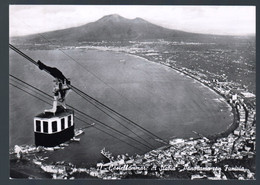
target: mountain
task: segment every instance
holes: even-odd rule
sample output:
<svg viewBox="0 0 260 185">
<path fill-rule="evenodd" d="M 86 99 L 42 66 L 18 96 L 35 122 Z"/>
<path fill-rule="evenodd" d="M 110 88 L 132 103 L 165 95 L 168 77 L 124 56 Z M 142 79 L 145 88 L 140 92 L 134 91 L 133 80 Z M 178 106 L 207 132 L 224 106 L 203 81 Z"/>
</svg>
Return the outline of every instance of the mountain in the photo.
<svg viewBox="0 0 260 185">
<path fill-rule="evenodd" d="M 179 39 L 199 38 L 202 39 L 209 38 L 209 35 L 198 34 L 175 30 L 165 28 L 151 23 L 143 19 L 139 18 L 132 19 L 128 19 L 116 14 L 112 14 L 103 17 L 95 22 L 90 23 L 77 27 L 47 32 L 39 34 L 35 34 L 21 37 L 15 37 L 10 39 L 14 43 L 24 43 L 22 42 L 31 43 L 36 43 L 40 44 L 48 41 L 41 36 L 43 36 L 53 42 L 58 41 L 59 43 L 70 44 L 87 41 L 115 40 L 134 40 L 157 39 L 169 39 L 173 40 L 178 38 Z"/>
</svg>

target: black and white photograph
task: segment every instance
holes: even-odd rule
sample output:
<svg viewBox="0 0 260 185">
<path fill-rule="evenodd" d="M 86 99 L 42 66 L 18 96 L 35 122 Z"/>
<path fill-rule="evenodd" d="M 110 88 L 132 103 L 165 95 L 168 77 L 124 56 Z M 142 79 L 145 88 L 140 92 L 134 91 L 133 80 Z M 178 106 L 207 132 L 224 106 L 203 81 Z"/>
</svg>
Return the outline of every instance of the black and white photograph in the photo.
<svg viewBox="0 0 260 185">
<path fill-rule="evenodd" d="M 21 5 L 9 4 L 9 163 L 10 179 L 62 179 L 66 180 L 89 179 L 111 180 L 130 179 L 185 180 L 256 180 L 256 6 L 186 5 L 47 5 Z"/>
</svg>

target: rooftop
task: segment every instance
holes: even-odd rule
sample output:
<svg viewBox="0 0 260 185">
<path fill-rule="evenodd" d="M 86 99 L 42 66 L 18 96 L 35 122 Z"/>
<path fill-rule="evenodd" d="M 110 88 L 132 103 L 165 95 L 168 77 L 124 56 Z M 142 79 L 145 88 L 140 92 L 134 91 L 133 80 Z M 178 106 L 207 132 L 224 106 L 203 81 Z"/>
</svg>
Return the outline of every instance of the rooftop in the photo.
<svg viewBox="0 0 260 185">
<path fill-rule="evenodd" d="M 62 117 L 67 116 L 71 114 L 73 114 L 74 111 L 71 109 L 64 109 L 63 107 L 59 106 L 58 105 L 56 113 L 54 114 L 50 112 L 44 112 L 37 115 L 34 117 L 41 118 L 47 118 L 60 117 L 58 118 Z"/>
</svg>

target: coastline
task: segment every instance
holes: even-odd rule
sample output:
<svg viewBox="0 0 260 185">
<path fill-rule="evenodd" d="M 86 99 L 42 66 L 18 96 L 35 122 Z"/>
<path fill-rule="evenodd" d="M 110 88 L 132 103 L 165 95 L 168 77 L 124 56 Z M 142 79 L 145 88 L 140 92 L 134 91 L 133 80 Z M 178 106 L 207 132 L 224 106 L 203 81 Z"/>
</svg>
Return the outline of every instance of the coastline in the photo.
<svg viewBox="0 0 260 185">
<path fill-rule="evenodd" d="M 181 73 L 198 82 L 204 86 L 208 87 L 211 90 L 222 97 L 224 97 L 227 104 L 232 108 L 230 112 L 234 114 L 233 115 L 234 118 L 232 123 L 228 125 L 227 129 L 223 130 L 223 131 L 216 134 L 207 136 L 209 139 L 213 141 L 218 139 L 226 137 L 236 129 L 239 125 L 239 115 L 238 110 L 236 106 L 232 106 L 232 103 L 229 103 L 228 98 L 219 93 L 216 89 L 211 88 L 208 84 L 204 83 L 201 81 L 197 79 L 188 73 L 180 70 L 172 66 L 170 66 L 166 64 L 153 61 L 147 59 L 137 55 L 121 52 L 120 53 L 128 54 L 132 56 L 139 57 L 150 62 L 151 62 L 155 63 L 159 65 L 163 65 L 172 69 L 179 73 Z M 170 147 L 172 145 L 165 145 L 161 147 L 153 150 L 164 150 Z M 113 51 L 113 49 L 112 52 L 119 52 L 117 51 Z M 99 49 L 94 49 L 97 50 Z M 111 51 L 111 50 L 107 50 L 110 51 Z M 149 153 L 148 151 L 147 153 Z M 150 176 L 149 177 L 150 179 Z"/>
<path fill-rule="evenodd" d="M 224 96 L 214 89 L 213 89 L 207 84 L 202 82 L 186 72 L 181 71 L 175 67 L 171 66 L 168 66 L 162 63 L 161 64 L 168 67 L 185 75 L 188 76 L 194 80 L 195 80 L 208 88 L 213 91 L 217 94 L 225 99 L 227 104 L 232 108 L 231 112 L 233 115 L 233 121 L 231 125 L 229 125 L 227 129 L 223 131 L 213 135 L 208 135 L 207 138 L 211 140 L 216 140 L 221 138 L 226 137 L 236 129 L 238 128 L 239 124 L 239 120 L 238 109 L 237 111 L 236 107 L 229 103 L 227 97 Z"/>
<path fill-rule="evenodd" d="M 91 50 L 104 51 L 108 51 L 112 52 L 125 54 L 131 56 L 142 59 L 148 62 L 154 63 L 155 64 L 164 66 L 169 68 L 173 70 L 178 73 L 185 75 L 185 76 L 194 80 L 198 82 L 202 85 L 206 87 L 210 90 L 217 94 L 219 96 L 224 98 L 226 102 L 227 105 L 231 107 L 231 112 L 233 115 L 233 122 L 229 125 L 227 129 L 220 132 L 216 134 L 211 135 L 207 135 L 206 137 L 211 140 L 214 141 L 221 138 L 226 137 L 236 129 L 238 128 L 239 124 L 239 118 L 238 111 L 235 106 L 231 106 L 233 105 L 229 103 L 227 97 L 224 96 L 214 89 L 212 88 L 207 84 L 197 79 L 188 73 L 181 70 L 175 67 L 167 65 L 163 63 L 159 63 L 154 61 L 149 60 L 141 56 L 123 51 L 116 51 L 112 49 L 103 49 L 95 47 L 96 48 L 89 47 L 91 48 L 87 47 L 83 49 Z M 158 148 L 158 149 L 162 147 L 166 147 L 169 145 L 165 145 Z"/>
<path fill-rule="evenodd" d="M 141 177 L 151 177 L 177 179 L 198 179 L 224 180 L 231 179 L 255 179 L 255 165 L 253 162 L 255 158 L 255 150 L 256 142 L 255 133 L 256 129 L 255 124 L 255 107 L 247 107 L 241 94 L 234 94 L 238 98 L 233 99 L 232 93 L 228 92 L 227 94 L 222 92 L 223 89 L 219 88 L 218 84 L 201 79 L 197 76 L 191 73 L 186 72 L 182 69 L 168 65 L 167 63 L 151 61 L 141 56 L 127 53 L 129 55 L 144 59 L 144 60 L 168 67 L 198 82 L 225 99 L 226 103 L 231 107 L 231 112 L 233 115 L 233 122 L 224 131 L 206 136 L 198 134 L 201 137 L 188 140 L 180 137 L 175 140 L 182 140 L 180 144 L 174 144 L 170 143 L 146 153 L 144 156 L 135 156 L 133 165 L 141 165 L 141 168 L 137 168 L 136 173 L 130 173 L 126 171 L 119 171 L 114 168 L 112 175 L 110 174 L 102 173 L 101 166 L 100 170 L 97 163 L 96 176 L 99 178 L 107 179 L 116 178 L 127 178 L 134 177 L 138 174 L 142 174 Z M 197 163 L 195 167 L 190 164 L 194 162 L 192 158 L 185 157 L 189 152 L 189 145 L 191 142 L 191 148 L 197 145 L 194 143 L 201 143 L 202 159 L 205 158 L 201 162 L 207 166 L 204 166 Z M 184 152 L 184 159 L 178 158 L 179 154 L 172 152 L 171 157 L 174 161 L 175 166 L 171 166 L 171 163 L 167 163 L 169 166 L 164 169 L 164 162 L 170 160 L 169 156 L 169 152 L 176 149 L 182 151 L 182 145 L 187 146 L 186 152 Z M 154 159 L 155 163 L 152 162 L 156 167 L 154 172 L 144 167 L 149 163 L 150 159 Z M 245 141 L 251 143 L 250 148 L 248 144 L 241 144 Z M 246 161 L 250 161 L 253 166 L 248 166 Z M 222 153 L 216 152 L 216 150 L 222 150 L 226 151 Z M 237 171 L 241 172 L 237 177 Z M 109 166 L 113 168 L 113 163 Z M 182 162 L 176 162 L 180 159 Z M 120 164 L 116 164 L 120 168 Z M 166 169 L 170 166 L 170 170 Z M 214 174 L 213 176 L 208 171 Z M 211 160 L 209 156 L 213 157 Z M 226 145 L 225 143 L 231 143 Z"/>
<path fill-rule="evenodd" d="M 204 83 L 201 81 L 197 79 L 191 75 L 185 72 L 181 71 L 178 69 L 172 66 L 168 66 L 162 63 L 160 63 L 160 64 L 170 68 L 189 77 L 210 89 L 210 90 L 215 92 L 217 94 L 225 99 L 227 104 L 232 108 L 231 112 L 233 115 L 233 121 L 231 125 L 229 125 L 227 129 L 223 131 L 213 135 L 207 135 L 207 138 L 211 140 L 216 140 L 227 136 L 231 133 L 236 129 L 238 128 L 239 124 L 238 120 L 239 120 L 238 110 L 237 110 L 235 106 L 233 106 L 229 103 L 227 98 L 214 89 L 211 88 L 208 84 Z M 152 62 L 154 61 L 149 61 Z"/>
<path fill-rule="evenodd" d="M 127 54 L 127 55 L 136 57 L 144 60 L 148 62 L 155 63 L 155 64 L 164 66 L 169 68 L 190 78 L 198 82 L 202 85 L 206 87 L 210 90 L 214 92 L 218 95 L 224 98 L 226 102 L 226 104 L 230 106 L 232 110 L 231 111 L 232 115 L 233 113 L 233 120 L 232 124 L 230 124 L 226 130 L 223 130 L 223 131 L 216 134 L 206 136 L 208 139 L 213 140 L 213 141 L 221 138 L 226 137 L 236 129 L 238 128 L 239 124 L 238 120 L 239 120 L 238 110 L 233 106 L 229 103 L 227 98 L 219 93 L 219 92 L 212 88 L 207 84 L 202 82 L 186 72 L 182 71 L 179 69 L 175 67 L 171 66 L 169 66 L 163 63 L 159 63 L 154 61 L 149 60 L 141 56 L 125 52 L 119 51 L 99 49 L 97 48 L 90 48 L 94 50 L 105 51 L 109 51 L 119 53 Z M 161 147 L 167 147 L 168 145 L 164 146 Z"/>
</svg>

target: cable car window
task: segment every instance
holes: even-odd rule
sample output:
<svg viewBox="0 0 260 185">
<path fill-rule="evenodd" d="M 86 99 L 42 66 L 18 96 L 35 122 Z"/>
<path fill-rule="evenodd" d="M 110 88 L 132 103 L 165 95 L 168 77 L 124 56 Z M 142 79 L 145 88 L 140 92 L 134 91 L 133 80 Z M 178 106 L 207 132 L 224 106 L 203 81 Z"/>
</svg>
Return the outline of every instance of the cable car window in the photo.
<svg viewBox="0 0 260 185">
<path fill-rule="evenodd" d="M 43 132 L 48 133 L 48 122 L 47 121 L 43 121 Z"/>
<path fill-rule="evenodd" d="M 52 124 L 52 132 L 56 132 L 57 130 L 57 121 L 53 121 Z"/>
<path fill-rule="evenodd" d="M 71 125 L 71 116 L 72 115 L 68 116 L 68 127 L 72 126 Z"/>
<path fill-rule="evenodd" d="M 36 131 L 39 132 L 41 131 L 41 121 L 37 120 L 36 121 Z"/>
<path fill-rule="evenodd" d="M 61 128 L 62 130 L 65 129 L 65 119 L 63 117 L 61 120 Z"/>
</svg>

